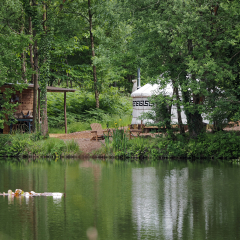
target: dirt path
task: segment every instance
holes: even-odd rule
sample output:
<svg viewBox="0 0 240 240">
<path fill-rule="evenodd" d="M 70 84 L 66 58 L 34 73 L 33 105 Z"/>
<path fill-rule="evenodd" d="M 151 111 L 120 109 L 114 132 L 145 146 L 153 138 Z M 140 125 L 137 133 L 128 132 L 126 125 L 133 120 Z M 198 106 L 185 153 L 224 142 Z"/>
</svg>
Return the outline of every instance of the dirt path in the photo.
<svg viewBox="0 0 240 240">
<path fill-rule="evenodd" d="M 95 151 L 101 148 L 105 142 L 105 140 L 101 140 L 97 141 L 93 140 L 91 142 L 92 135 L 90 130 L 85 130 L 87 131 L 78 132 L 67 134 L 49 134 L 49 137 L 53 137 L 65 140 L 69 140 L 74 139 L 78 144 L 84 155 L 88 155 L 93 151 Z M 124 127 L 120 129 L 122 129 L 126 130 L 127 128 L 128 127 Z M 110 129 L 110 131 L 113 131 L 113 129 Z"/>
<path fill-rule="evenodd" d="M 89 140 L 92 138 L 91 131 L 84 131 L 82 132 L 78 132 L 67 134 L 49 134 L 49 137 L 53 137 L 65 140 L 69 140 L 74 139 L 78 144 L 80 148 L 83 152 L 83 154 L 88 154 L 95 150 L 97 150 L 101 148 L 105 142 L 105 140 L 96 141 L 92 140 L 94 141 Z"/>
</svg>

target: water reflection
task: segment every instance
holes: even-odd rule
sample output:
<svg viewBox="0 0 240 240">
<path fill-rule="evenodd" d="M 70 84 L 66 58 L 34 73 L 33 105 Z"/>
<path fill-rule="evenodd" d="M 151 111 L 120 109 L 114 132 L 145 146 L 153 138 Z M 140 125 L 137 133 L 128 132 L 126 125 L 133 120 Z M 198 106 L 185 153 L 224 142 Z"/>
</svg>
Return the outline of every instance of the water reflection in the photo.
<svg viewBox="0 0 240 240">
<path fill-rule="evenodd" d="M 176 234 L 181 240 L 182 236 L 184 218 L 188 205 L 188 168 L 185 168 L 181 170 L 172 169 L 163 179 L 164 189 L 164 203 L 163 207 L 164 211 L 162 218 L 163 218 L 163 232 L 165 239 L 174 239 L 174 234 Z"/>
<path fill-rule="evenodd" d="M 151 167 L 136 168 L 132 169 L 132 212 L 134 224 L 137 232 L 136 239 L 150 239 L 159 238 L 168 240 L 181 239 L 228 239 L 228 234 L 235 236 L 237 232 L 240 237 L 240 232 L 236 226 L 236 222 L 239 212 L 235 199 L 240 199 L 236 178 L 239 180 L 239 168 L 232 168 L 229 166 L 225 169 L 217 166 L 205 167 L 202 164 L 194 169 L 190 163 L 188 166 L 179 168 L 170 168 L 163 165 L 159 168 Z M 232 231 L 231 233 L 226 226 L 231 227 Z M 237 171 L 237 176 L 232 173 Z M 233 223 L 232 227 L 229 222 Z"/>
<path fill-rule="evenodd" d="M 14 196 L 10 195 L 8 195 L 8 204 L 13 204 L 14 198 Z"/>
<path fill-rule="evenodd" d="M 142 168 L 132 169 L 132 210 L 133 220 L 137 227 L 137 234 L 138 238 L 136 239 L 141 239 L 142 235 L 151 233 L 154 237 L 158 237 L 159 227 L 159 195 L 158 191 L 159 187 L 159 181 L 156 175 L 156 169 L 152 167 Z"/>
<path fill-rule="evenodd" d="M 14 197 L 0 196 L 0 236 L 8 236 L 13 239 L 102 239 L 106 240 L 153 239 L 173 240 L 178 239 L 240 239 L 240 225 L 238 219 L 239 213 L 240 191 L 239 187 L 240 177 L 240 168 L 229 164 L 178 162 L 165 162 L 137 164 L 118 161 L 107 162 L 103 161 L 74 161 L 51 162 L 19 163 L 0 162 L 0 192 L 20 188 L 26 191 L 47 192 L 64 192 L 65 196 L 61 198 L 49 197 Z"/>
<path fill-rule="evenodd" d="M 209 230 L 209 221 L 211 221 L 210 216 L 211 209 L 213 206 L 213 198 L 212 193 L 214 192 L 213 185 L 213 168 L 211 167 L 212 168 L 207 168 L 203 170 L 202 179 L 202 184 L 203 202 L 204 215 L 205 225 L 205 229 L 206 235 L 208 234 Z M 220 211 L 222 210 L 220 209 L 219 209 Z"/>
</svg>

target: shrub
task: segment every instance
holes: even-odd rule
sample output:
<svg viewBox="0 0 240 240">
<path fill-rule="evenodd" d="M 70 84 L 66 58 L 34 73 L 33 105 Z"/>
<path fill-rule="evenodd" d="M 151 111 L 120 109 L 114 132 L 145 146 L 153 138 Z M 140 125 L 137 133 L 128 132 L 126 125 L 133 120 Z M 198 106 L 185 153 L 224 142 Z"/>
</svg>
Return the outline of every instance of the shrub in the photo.
<svg viewBox="0 0 240 240">
<path fill-rule="evenodd" d="M 67 149 L 67 153 L 71 153 L 80 154 L 81 152 L 81 151 L 78 144 L 77 143 L 77 142 L 72 139 L 73 140 L 67 141 L 65 142 Z"/>
<path fill-rule="evenodd" d="M 1 146 L 0 154 L 2 155 L 9 156 L 17 156 L 21 155 L 26 154 L 27 149 L 32 147 L 33 143 L 30 139 L 28 134 L 16 134 L 12 135 L 8 135 L 8 137 L 2 137 L 1 135 L 1 138 L 6 140 L 5 144 Z"/>
<path fill-rule="evenodd" d="M 75 154 L 79 154 L 81 152 L 77 143 L 73 140 L 64 142 L 63 140 L 55 138 L 51 138 L 43 139 L 38 136 L 38 138 L 43 140 L 37 140 L 36 135 L 32 134 L 16 134 L 12 135 L 0 135 L 0 143 L 2 143 L 0 149 L 0 156 L 16 156 L 31 155 L 36 154 L 40 156 L 48 156 L 46 155 L 57 156 L 66 153 L 71 155 Z"/>
<path fill-rule="evenodd" d="M 176 135 L 175 141 L 171 139 L 162 135 L 154 139 L 145 139 L 140 137 L 130 140 L 126 139 L 124 147 L 122 147 L 123 141 L 117 136 L 113 136 L 113 140 L 111 144 L 109 144 L 109 148 L 107 152 L 115 154 L 115 157 L 132 157 L 132 156 L 140 158 L 152 157 L 153 158 L 165 157 L 178 158 L 189 158 L 196 159 L 211 158 L 238 159 L 240 156 L 240 138 L 239 133 L 233 132 L 226 132 L 223 131 L 215 133 L 209 133 L 203 134 L 196 139 L 189 139 L 187 135 L 184 137 L 180 135 Z"/>
</svg>

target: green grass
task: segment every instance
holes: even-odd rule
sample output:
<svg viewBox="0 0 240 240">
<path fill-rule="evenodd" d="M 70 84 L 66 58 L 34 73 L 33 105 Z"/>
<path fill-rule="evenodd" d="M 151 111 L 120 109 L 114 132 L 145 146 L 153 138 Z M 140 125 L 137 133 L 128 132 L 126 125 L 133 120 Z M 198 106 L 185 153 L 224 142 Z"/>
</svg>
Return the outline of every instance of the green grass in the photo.
<svg viewBox="0 0 240 240">
<path fill-rule="evenodd" d="M 39 156 L 54 156 L 56 157 L 62 154 L 69 155 L 73 155 L 78 154 L 78 156 L 81 152 L 78 144 L 73 140 L 68 141 L 64 141 L 60 139 L 54 138 L 48 138 L 44 139 L 38 138 L 32 134 L 14 134 L 12 135 L 7 135 L 7 137 L 3 136 L 0 136 L 0 142 L 5 143 L 0 146 L 0 156 L 16 156 L 33 155 L 35 154 Z"/>
<path fill-rule="evenodd" d="M 103 129 L 111 128 L 128 126 L 130 123 L 131 125 L 132 115 L 121 116 L 117 115 L 113 115 L 111 116 L 107 114 L 105 114 L 102 118 L 102 120 L 101 121 L 93 118 L 85 122 L 75 122 L 68 125 L 68 133 L 78 132 L 87 130 L 91 130 L 90 124 L 93 123 L 99 123 L 101 124 Z M 65 128 L 63 127 L 61 128 L 49 128 L 49 133 L 52 134 L 64 134 L 65 132 Z"/>
<path fill-rule="evenodd" d="M 69 132 L 73 132 L 77 131 L 88 130 L 91 123 L 98 122 L 102 124 L 105 129 L 107 124 L 114 126 L 113 123 L 120 119 L 124 122 L 125 116 L 131 117 L 132 109 L 132 98 L 126 96 L 121 94 L 116 88 L 110 88 L 107 93 L 101 94 L 99 96 L 100 104 L 100 108 L 98 109 L 95 108 L 96 103 L 94 94 L 89 92 L 83 91 L 77 91 L 74 93 L 67 93 L 67 116 L 68 126 Z M 64 133 L 64 118 L 63 93 L 48 93 L 48 123 L 50 128 L 49 131 L 51 133 Z M 120 124 L 126 126 L 126 123 Z"/>
</svg>

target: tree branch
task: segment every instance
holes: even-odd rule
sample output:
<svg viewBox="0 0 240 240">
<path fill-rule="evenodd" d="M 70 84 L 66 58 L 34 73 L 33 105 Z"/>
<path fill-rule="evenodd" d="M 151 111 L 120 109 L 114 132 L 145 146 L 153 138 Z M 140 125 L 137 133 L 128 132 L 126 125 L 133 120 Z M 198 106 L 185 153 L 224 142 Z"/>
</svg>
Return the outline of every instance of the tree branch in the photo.
<svg viewBox="0 0 240 240">
<path fill-rule="evenodd" d="M 239 54 L 240 52 L 240 51 L 238 52 L 234 55 L 232 56 L 230 60 L 229 60 L 227 64 L 229 64 L 233 58 Z"/>
<path fill-rule="evenodd" d="M 212 43 L 219 35 L 227 31 L 225 30 L 221 32 L 214 37 L 210 40 L 208 41 Z"/>
<path fill-rule="evenodd" d="M 64 12 L 62 13 L 70 14 L 74 14 L 82 16 L 84 18 L 89 22 L 89 19 L 87 17 L 80 13 L 68 12 Z"/>
<path fill-rule="evenodd" d="M 7 21 L 7 23 L 8 27 L 14 32 L 19 35 L 21 34 L 17 32 L 13 29 L 11 27 Z"/>
</svg>

